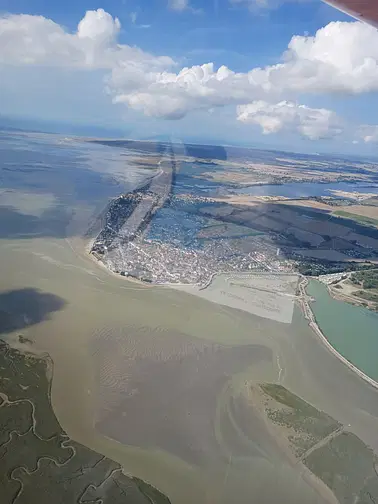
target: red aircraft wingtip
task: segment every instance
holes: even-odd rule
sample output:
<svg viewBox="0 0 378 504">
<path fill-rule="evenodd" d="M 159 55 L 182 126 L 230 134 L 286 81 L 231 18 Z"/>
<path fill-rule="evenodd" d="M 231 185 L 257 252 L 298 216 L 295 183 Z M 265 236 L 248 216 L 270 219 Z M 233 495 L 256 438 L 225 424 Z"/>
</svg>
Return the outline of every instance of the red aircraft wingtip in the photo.
<svg viewBox="0 0 378 504">
<path fill-rule="evenodd" d="M 378 0 L 324 0 L 329 4 L 350 15 L 356 18 L 374 25 L 378 27 Z"/>
</svg>

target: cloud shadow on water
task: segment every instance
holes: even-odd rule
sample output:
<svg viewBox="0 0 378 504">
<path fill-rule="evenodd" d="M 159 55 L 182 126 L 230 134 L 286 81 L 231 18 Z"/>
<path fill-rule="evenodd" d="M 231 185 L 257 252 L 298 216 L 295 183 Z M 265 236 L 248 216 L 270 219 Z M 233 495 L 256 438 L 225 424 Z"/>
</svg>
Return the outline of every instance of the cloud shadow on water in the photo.
<svg viewBox="0 0 378 504">
<path fill-rule="evenodd" d="M 56 237 L 54 238 L 66 237 L 66 231 L 70 216 L 59 207 L 46 210 L 39 216 L 21 213 L 15 208 L 11 206 L 0 206 L 0 239 L 20 239 L 44 237 Z"/>
<path fill-rule="evenodd" d="M 0 293 L 0 334 L 9 333 L 13 331 L 21 330 L 26 327 L 34 325 L 49 319 L 52 313 L 63 309 L 66 304 L 64 299 L 51 293 L 41 291 L 34 288 L 24 288 L 20 289 L 7 291 Z"/>
<path fill-rule="evenodd" d="M 228 154 L 226 148 L 222 146 L 212 145 L 202 145 L 188 144 L 184 144 L 185 152 L 186 156 L 191 156 L 197 158 L 207 159 L 228 160 Z"/>
</svg>

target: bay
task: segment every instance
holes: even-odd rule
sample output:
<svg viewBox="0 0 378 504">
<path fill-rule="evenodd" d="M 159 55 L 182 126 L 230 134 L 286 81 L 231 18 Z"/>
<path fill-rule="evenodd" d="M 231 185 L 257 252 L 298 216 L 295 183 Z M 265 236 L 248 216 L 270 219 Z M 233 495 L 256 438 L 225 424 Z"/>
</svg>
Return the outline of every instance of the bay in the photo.
<svg viewBox="0 0 378 504">
<path fill-rule="evenodd" d="M 307 288 L 308 293 L 316 299 L 311 305 L 318 324 L 325 336 L 334 348 L 349 361 L 366 374 L 378 382 L 378 314 L 367 309 L 349 304 L 331 297 L 325 285 L 315 280 L 311 280 Z"/>
<path fill-rule="evenodd" d="M 378 195 L 378 186 L 361 183 L 335 182 L 331 183 L 295 182 L 279 185 L 281 184 L 271 184 L 250 186 L 238 189 L 234 192 L 238 194 L 246 194 L 254 196 L 262 196 L 266 195 L 271 196 L 279 196 L 291 198 L 317 197 L 324 196 L 336 196 L 329 191 L 338 190 L 348 192 L 373 193 Z"/>
<path fill-rule="evenodd" d="M 326 502 L 319 482 L 306 480 L 298 465 L 293 465 L 279 444 L 272 446 L 270 435 L 252 432 L 249 445 L 237 443 L 242 423 L 227 415 L 233 397 L 247 397 L 250 386 L 265 382 L 278 382 L 344 424 L 353 426 L 353 432 L 374 449 L 378 451 L 378 394 L 330 352 L 308 326 L 298 307 L 295 311 L 292 324 L 283 324 L 212 303 L 163 287 L 147 287 L 112 274 L 91 259 L 86 252 L 88 227 L 112 197 L 135 187 L 150 171 L 136 169 L 127 162 L 127 152 L 109 147 L 74 143 L 52 136 L 18 136 L 4 138 L 0 141 L 2 188 L 0 199 L 0 243 L 2 255 L 0 294 L 6 318 L 1 337 L 17 345 L 19 334 L 33 342 L 33 352 L 48 352 L 53 361 L 52 406 L 62 427 L 70 437 L 120 463 L 126 472 L 141 478 L 157 487 L 176 504 L 216 502 L 237 504 L 281 502 L 319 504 Z"/>
</svg>

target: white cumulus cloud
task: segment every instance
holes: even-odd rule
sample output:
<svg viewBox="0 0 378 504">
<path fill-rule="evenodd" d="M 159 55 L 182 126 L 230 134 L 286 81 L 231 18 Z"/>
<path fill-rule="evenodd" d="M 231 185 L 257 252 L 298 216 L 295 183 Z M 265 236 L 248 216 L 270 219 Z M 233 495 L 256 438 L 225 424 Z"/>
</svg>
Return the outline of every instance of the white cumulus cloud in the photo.
<svg viewBox="0 0 378 504">
<path fill-rule="evenodd" d="M 119 66 L 113 69 L 109 84 L 114 96 L 114 102 L 124 103 L 133 108 L 143 111 L 146 115 L 169 118 L 181 118 L 191 110 L 202 109 L 209 109 L 216 106 L 221 106 L 247 100 L 252 89 L 249 85 L 245 75 L 240 74 L 240 86 L 235 81 L 235 74 L 224 66 L 215 71 L 213 63 L 184 68 L 177 73 L 166 72 L 156 72 L 142 73 L 135 71 L 130 80 L 130 68 L 126 73 L 124 68 Z M 138 81 L 138 85 L 134 85 Z"/>
<path fill-rule="evenodd" d="M 0 63 L 16 65 L 27 65 L 36 64 L 52 66 L 63 66 L 94 69 L 95 68 L 112 68 L 117 65 L 140 65 L 145 69 L 162 69 L 173 65 L 173 60 L 168 57 L 156 57 L 135 47 L 117 43 L 117 39 L 120 29 L 120 22 L 102 9 L 94 11 L 88 11 L 78 25 L 76 32 L 70 33 L 53 21 L 42 16 L 26 15 L 10 15 L 0 17 Z"/>
<path fill-rule="evenodd" d="M 74 32 L 70 32 L 60 25 L 42 16 L 20 15 L 10 15 L 0 16 L 0 58 L 1 72 L 5 72 L 8 65 L 26 66 L 31 65 L 78 68 L 88 70 L 101 69 L 107 71 L 106 88 L 114 103 L 119 103 L 150 116 L 169 119 L 180 119 L 193 110 L 212 110 L 216 107 L 231 105 L 236 106 L 239 121 L 259 124 L 265 132 L 290 128 L 309 138 L 317 138 L 336 135 L 341 127 L 334 114 L 325 108 L 313 109 L 294 103 L 299 94 L 346 93 L 361 93 L 378 91 L 378 31 L 371 26 L 358 22 L 332 22 L 311 36 L 294 36 L 277 64 L 242 72 L 235 72 L 224 65 L 216 68 L 212 62 L 176 70 L 177 64 L 168 56 L 155 56 L 132 45 L 119 44 L 120 22 L 102 9 L 93 11 L 87 11 Z M 175 0 L 170 3 L 178 10 L 191 8 L 187 0 Z M 365 137 L 376 138 L 368 132 Z"/>
<path fill-rule="evenodd" d="M 252 68 L 249 72 L 236 73 L 225 66 L 216 69 L 212 63 L 185 68 L 176 73 L 166 71 L 151 73 L 145 76 L 145 82 L 141 89 L 134 89 L 130 95 L 128 87 L 119 86 L 121 69 L 114 70 L 110 85 L 118 101 L 143 111 L 148 115 L 165 116 L 163 103 L 167 103 L 170 96 L 178 106 L 177 117 L 181 117 L 187 112 L 194 109 L 206 109 L 219 106 L 248 103 L 257 99 L 264 99 L 268 101 L 277 101 L 288 95 L 303 93 L 323 93 L 342 92 L 355 94 L 378 90 L 378 30 L 358 22 L 334 22 L 317 31 L 314 36 L 294 36 L 291 40 L 281 62 L 264 68 Z M 152 101 L 160 99 L 160 107 L 151 107 Z M 171 103 L 166 117 L 173 117 Z"/>
<path fill-rule="evenodd" d="M 378 90 L 378 32 L 375 28 L 360 22 L 332 22 L 317 31 L 315 36 L 294 36 L 289 43 L 284 63 L 266 69 L 271 83 L 276 86 L 298 91 L 320 92 L 341 91 L 356 93 Z M 276 82 L 282 77 L 288 77 L 288 82 L 282 83 Z"/>
<path fill-rule="evenodd" d="M 343 131 L 342 125 L 340 120 L 335 113 L 329 110 L 312 108 L 292 102 L 284 101 L 275 104 L 271 104 L 261 100 L 244 105 L 237 106 L 237 119 L 242 122 L 249 124 L 255 124 L 260 126 L 264 134 L 270 134 L 279 132 L 284 130 L 298 132 L 303 136 L 312 140 L 334 137 Z"/>
</svg>

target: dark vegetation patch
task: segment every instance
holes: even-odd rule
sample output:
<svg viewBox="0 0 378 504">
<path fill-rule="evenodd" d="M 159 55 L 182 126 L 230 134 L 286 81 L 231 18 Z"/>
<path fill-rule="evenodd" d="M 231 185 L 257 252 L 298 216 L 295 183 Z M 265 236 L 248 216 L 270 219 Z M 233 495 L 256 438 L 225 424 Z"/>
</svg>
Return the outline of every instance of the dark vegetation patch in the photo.
<svg viewBox="0 0 378 504">
<path fill-rule="evenodd" d="M 352 433 L 348 432 L 344 432 L 333 439 L 326 445 L 321 447 L 310 454 L 304 461 L 307 467 L 332 489 L 341 504 L 361 504 L 376 503 L 378 500 L 378 477 L 376 471 L 376 467 L 378 460 L 374 452 Z"/>
<path fill-rule="evenodd" d="M 301 456 L 308 450 L 342 426 L 338 422 L 324 412 L 320 411 L 299 397 L 293 394 L 281 385 L 271 384 L 265 384 L 260 386 L 263 391 L 281 406 L 277 408 L 271 407 L 267 408 L 267 415 L 274 423 L 288 428 L 292 430 L 289 440 L 293 446 L 296 455 Z"/>
<path fill-rule="evenodd" d="M 47 358 L 40 358 L 11 348 L 0 339 L 0 393 L 2 394 L 0 404 L 0 492 L 2 504 L 29 504 L 33 502 L 41 504 L 56 504 L 100 502 L 104 504 L 169 504 L 169 499 L 151 486 L 138 479 L 123 475 L 119 465 L 107 458 L 69 439 L 58 423 L 50 404 L 50 382 L 47 377 L 47 370 L 51 364 Z"/>
<path fill-rule="evenodd" d="M 350 278 L 352 282 L 356 285 L 360 286 L 364 289 L 378 289 L 378 269 L 372 269 L 365 271 L 359 271 L 352 274 Z"/>
<path fill-rule="evenodd" d="M 293 429 L 293 433 L 287 436 L 294 452 L 311 471 L 329 487 L 341 504 L 374 504 L 378 502 L 378 476 L 377 471 L 378 459 L 373 450 L 354 434 L 343 430 L 342 426 L 326 413 L 317 409 L 282 386 L 275 384 L 264 384 L 260 386 L 268 397 L 266 413 L 274 423 L 282 426 L 286 429 Z"/>
</svg>

